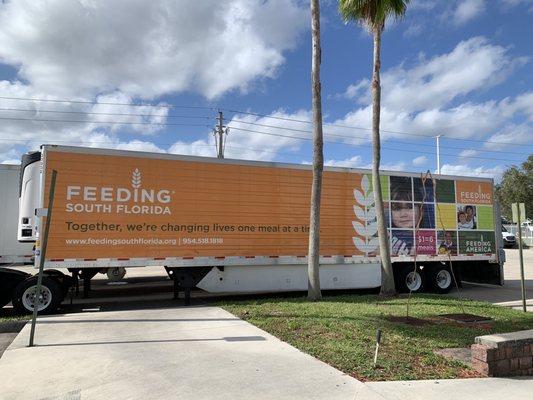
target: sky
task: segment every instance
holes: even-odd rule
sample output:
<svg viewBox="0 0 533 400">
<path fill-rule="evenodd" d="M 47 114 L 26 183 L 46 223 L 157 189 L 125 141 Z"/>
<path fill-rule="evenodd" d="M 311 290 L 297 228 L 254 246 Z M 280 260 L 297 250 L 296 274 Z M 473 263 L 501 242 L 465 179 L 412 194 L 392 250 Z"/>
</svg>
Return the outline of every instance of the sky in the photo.
<svg viewBox="0 0 533 400">
<path fill-rule="evenodd" d="M 310 3 L 299 0 L 130 0 L 126 1 L 84 0 L 0 0 L 0 163 L 18 163 L 22 154 L 43 144 L 71 145 L 215 157 L 216 153 L 213 130 L 219 110 L 229 130 L 225 147 L 225 158 L 288 162 L 299 164 L 312 162 L 311 59 Z M 441 173 L 499 178 L 504 170 L 525 160 L 533 151 L 533 23 L 533 0 L 412 0 L 402 21 L 388 20 L 382 40 L 382 169 L 417 172 L 436 171 L 436 135 L 441 135 Z M 321 2 L 322 54 L 322 88 L 326 165 L 368 169 L 371 164 L 371 100 L 369 86 L 372 68 L 372 37 L 359 25 L 344 22 L 338 13 L 336 0 Z"/>
</svg>

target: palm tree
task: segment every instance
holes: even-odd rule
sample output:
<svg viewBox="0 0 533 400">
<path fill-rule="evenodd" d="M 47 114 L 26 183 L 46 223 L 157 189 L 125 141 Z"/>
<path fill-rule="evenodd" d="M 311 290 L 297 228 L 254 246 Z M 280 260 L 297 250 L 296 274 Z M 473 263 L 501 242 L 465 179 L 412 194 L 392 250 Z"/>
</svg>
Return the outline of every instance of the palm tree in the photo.
<svg viewBox="0 0 533 400">
<path fill-rule="evenodd" d="M 310 216 L 309 248 L 308 261 L 308 299 L 314 301 L 321 300 L 319 273 L 320 216 L 323 164 L 323 143 L 322 120 L 321 92 L 320 73 L 321 54 L 320 33 L 320 17 L 319 0 L 311 0 L 312 50 L 312 97 L 313 119 L 313 173 Z"/>
<path fill-rule="evenodd" d="M 396 293 L 390 254 L 389 242 L 385 222 L 379 170 L 380 164 L 380 134 L 379 130 L 380 124 L 381 90 L 380 84 L 381 50 L 381 37 L 387 18 L 399 19 L 404 16 L 409 0 L 339 0 L 339 10 L 346 23 L 352 21 L 365 26 L 373 36 L 373 70 L 371 87 L 372 91 L 372 107 L 373 111 L 372 128 L 373 159 L 372 172 L 372 179 L 375 201 L 381 262 L 382 267 L 381 290 L 381 295 L 390 295 Z"/>
</svg>

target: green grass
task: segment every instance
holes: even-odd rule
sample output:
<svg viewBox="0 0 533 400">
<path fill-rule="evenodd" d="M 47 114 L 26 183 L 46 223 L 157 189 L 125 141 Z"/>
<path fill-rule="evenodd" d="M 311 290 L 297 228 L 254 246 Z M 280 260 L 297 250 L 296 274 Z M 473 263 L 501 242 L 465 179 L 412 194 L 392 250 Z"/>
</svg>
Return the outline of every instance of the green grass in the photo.
<svg viewBox="0 0 533 400">
<path fill-rule="evenodd" d="M 415 326 L 387 321 L 386 316 L 406 316 L 407 297 L 381 299 L 374 295 L 341 295 L 326 297 L 321 302 L 309 302 L 304 298 L 274 298 L 239 301 L 235 300 L 218 302 L 223 308 L 313 356 L 358 379 L 365 381 L 451 378 L 479 376 L 463 363 L 448 360 L 433 353 L 436 349 L 471 346 L 476 336 L 494 333 L 501 333 L 533 328 L 533 314 L 504 308 L 481 302 L 463 301 L 465 312 L 492 318 L 493 322 L 489 325 L 468 326 L 445 321 L 438 315 L 448 313 L 462 313 L 459 301 L 450 297 L 431 295 L 414 295 L 411 299 L 409 316 L 429 320 L 429 325 Z M 383 332 L 377 368 L 372 365 L 377 328 Z"/>
<path fill-rule="evenodd" d="M 0 308 L 0 323 L 3 322 L 12 321 L 23 320 L 27 320 L 31 318 L 31 316 L 25 315 L 19 315 L 15 314 L 13 310 L 11 309 Z"/>
</svg>

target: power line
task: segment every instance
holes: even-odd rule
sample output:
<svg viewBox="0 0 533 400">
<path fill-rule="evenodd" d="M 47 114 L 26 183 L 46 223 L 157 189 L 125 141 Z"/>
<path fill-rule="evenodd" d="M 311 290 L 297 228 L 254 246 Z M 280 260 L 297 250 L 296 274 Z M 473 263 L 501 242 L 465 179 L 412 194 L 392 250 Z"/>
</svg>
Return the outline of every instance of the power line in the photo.
<svg viewBox="0 0 533 400">
<path fill-rule="evenodd" d="M 0 108 L 0 111 L 32 112 L 33 113 L 50 113 L 71 114 L 94 115 L 121 116 L 155 117 L 174 118 L 195 119 L 204 119 L 208 120 L 213 118 L 212 117 L 206 116 L 176 115 L 167 115 L 147 114 L 125 113 L 118 113 L 96 112 L 78 111 L 56 110 L 47 110 L 37 109 L 33 110 L 29 109 L 3 108 Z"/>
<path fill-rule="evenodd" d="M 49 113 L 75 114 L 92 115 L 123 116 L 154 117 L 202 119 L 210 120 L 213 117 L 205 116 L 169 115 L 163 116 L 152 114 L 118 113 L 93 112 L 77 111 L 47 110 L 35 110 L 7 108 L 0 108 L 0 111 L 38 112 Z M 74 120 L 44 119 L 11 117 L 0 117 L 2 119 L 29 121 L 55 122 L 74 123 L 114 124 L 132 124 L 166 126 L 205 126 L 200 124 L 199 125 L 166 123 L 158 123 L 146 121 L 142 122 L 116 121 L 96 121 Z M 262 127 L 307 133 L 313 133 L 308 130 L 270 125 L 238 120 L 235 120 L 231 123 L 238 123 Z M 369 139 L 364 136 L 335 134 L 330 132 L 325 131 L 325 135 L 349 139 Z M 401 141 L 397 139 L 392 139 L 388 138 L 387 141 L 392 141 L 404 144 L 411 144 L 417 146 L 430 147 L 434 147 L 433 145 L 408 141 Z M 488 150 L 484 149 L 484 151 L 495 153 L 499 153 L 521 155 L 528 155 L 529 153 L 495 150 Z M 443 145 L 440 147 L 459 150 L 472 150 L 461 147 Z"/>
<path fill-rule="evenodd" d="M 113 124 L 122 125 L 140 125 L 163 126 L 186 126 L 205 127 L 209 128 L 211 126 L 204 124 L 178 123 L 164 123 L 142 122 L 129 122 L 107 121 L 66 120 L 52 119 L 22 118 L 0 117 L 0 120 L 14 120 L 40 122 L 65 123 L 83 123 L 107 125 Z M 305 137 L 286 135 L 275 133 L 232 127 L 232 129 L 253 133 L 256 133 L 293 139 L 310 141 L 311 137 Z M 421 153 L 434 155 L 432 152 L 428 152 L 381 146 L 381 148 L 395 151 L 421 154 Z M 353 144 L 353 143 L 328 140 L 323 140 L 327 143 L 332 143 L 349 145 L 357 147 L 367 147 L 372 145 L 370 144 Z M 508 162 L 512 160 L 489 157 L 484 157 L 470 156 L 467 158 L 473 158 L 477 159 L 503 161 Z M 445 156 L 457 158 L 465 158 L 459 155 L 449 154 L 441 154 Z M 351 138 L 349 137 L 340 135 L 342 137 Z"/>
<path fill-rule="evenodd" d="M 312 133 L 312 131 L 308 130 L 270 125 L 256 123 L 245 121 L 238 120 L 234 120 L 230 123 L 239 123 L 256 126 L 299 132 L 308 133 Z M 349 139 L 363 139 L 368 140 L 369 138 L 365 136 L 349 135 L 345 135 L 335 134 L 324 130 L 324 134 L 330 136 L 339 137 Z M 434 148 L 434 145 L 427 144 L 410 141 L 401 141 L 397 139 L 393 139 L 387 138 L 387 141 L 391 141 L 398 142 L 404 144 L 413 144 L 411 145 L 430 147 Z M 483 150 L 492 153 L 500 153 L 522 155 L 528 155 L 529 153 L 516 152 L 496 150 Z M 472 150 L 462 147 L 441 145 L 441 147 L 459 150 Z M 433 137 L 425 137 L 429 139 L 433 139 Z"/>
<path fill-rule="evenodd" d="M 226 148 L 231 148 L 231 149 L 252 151 L 260 153 L 270 153 L 278 155 L 297 156 L 307 156 L 310 154 L 299 152 L 291 152 L 293 153 L 283 152 L 262 148 L 244 147 L 227 145 Z M 51 142 L 47 142 L 47 144 L 57 144 L 57 143 L 65 145 L 72 144 L 87 144 L 79 139 L 79 141 L 71 140 L 54 140 Z M 121 144 L 114 141 L 92 141 L 90 143 L 119 145 Z M 35 142 L 41 144 L 41 143 L 34 139 L 13 139 L 14 142 Z M 206 145 L 196 144 L 192 147 L 204 147 L 216 149 L 214 144 L 211 145 L 205 144 Z M 369 169 L 369 167 L 363 166 L 340 166 L 344 168 L 350 168 Z M 494 174 L 486 172 L 478 172 L 477 175 L 481 175 L 494 176 Z M 167 142 L 165 143 L 159 143 L 159 145 L 168 146 L 175 144 Z M 0 138 L 0 140 L 9 140 L 11 139 Z M 471 177 L 475 175 L 467 175 Z M 171 152 L 166 154 L 172 154 Z"/>
<path fill-rule="evenodd" d="M 237 130 L 274 136 L 294 139 L 298 140 L 302 140 L 311 141 L 311 138 L 295 136 L 285 135 L 276 133 L 268 132 L 264 132 L 247 129 L 232 127 L 231 129 Z M 402 149 L 396 148 L 391 147 L 381 146 L 382 149 L 392 150 L 394 151 L 414 153 L 420 154 L 421 153 L 434 155 L 434 153 L 415 150 Z M 329 143 L 341 144 L 348 145 L 356 147 L 371 147 L 371 144 L 357 144 L 335 141 L 328 140 L 324 140 L 324 142 Z M 467 158 L 472 158 L 486 160 L 506 161 L 508 162 L 513 160 L 488 157 L 482 157 L 470 156 Z M 448 154 L 441 153 L 441 155 L 456 158 L 465 158 L 458 155 Z"/>
<path fill-rule="evenodd" d="M 240 150 L 246 150 L 261 153 L 268 153 L 291 156 L 299 155 L 300 156 L 304 156 L 308 153 L 298 152 L 285 152 L 273 150 L 269 150 L 265 148 L 244 147 L 228 145 L 225 145 L 225 148 L 230 148 Z M 56 140 L 44 142 L 47 144 L 55 144 L 69 145 L 79 144 L 81 145 L 89 143 L 82 140 Z M 109 140 L 90 140 L 90 144 L 113 145 L 128 144 L 128 142 L 120 142 Z M 43 144 L 39 139 L 18 139 L 0 138 L 0 141 L 5 141 L 25 143 L 32 142 Z M 216 144 L 195 144 L 191 147 L 202 147 L 213 148 L 216 152 Z M 156 144 L 160 146 L 172 146 L 177 142 L 163 142 Z"/>
<path fill-rule="evenodd" d="M 314 123 L 312 121 L 295 119 L 293 118 L 273 116 L 269 115 L 249 112 L 229 109 L 220 108 L 223 110 L 235 113 L 255 116 L 259 117 L 301 123 L 310 124 Z M 533 146 L 533 145 L 523 144 L 519 144 L 511 142 L 506 142 L 460 138 L 447 137 L 447 139 L 468 141 L 484 143 L 502 144 L 520 146 L 526 145 L 527 146 Z M 414 136 L 428 138 L 433 138 L 437 135 L 433 134 L 428 135 L 424 134 L 398 131 L 379 128 L 381 132 L 392 133 L 397 134 Z M 324 125 L 349 129 L 355 129 L 359 130 L 372 131 L 372 128 L 363 127 L 346 125 L 329 123 L 325 123 Z M 448 127 L 458 126 L 456 125 L 443 126 Z"/>
<path fill-rule="evenodd" d="M 212 107 L 200 106 L 190 106 L 171 104 L 157 104 L 159 105 L 147 104 L 121 103 L 117 102 L 100 102 L 92 101 L 70 100 L 49 99 L 37 98 L 26 98 L 16 97 L 0 96 L 0 99 L 23 101 L 47 102 L 62 103 L 84 104 L 99 105 L 109 105 L 126 106 L 135 107 L 174 108 L 193 109 L 216 110 Z"/>
<path fill-rule="evenodd" d="M 206 124 L 176 123 L 164 123 L 148 122 L 110 121 L 99 121 L 77 120 L 66 120 L 52 119 L 30 118 L 4 117 L 0 117 L 0 120 L 16 120 L 21 121 L 44 122 L 69 123 L 80 123 L 95 124 L 108 125 L 112 124 L 123 125 L 144 125 L 167 126 L 193 126 L 210 127 Z"/>
<path fill-rule="evenodd" d="M 64 103 L 102 105 L 113 105 L 137 107 L 155 107 L 172 108 L 195 109 L 212 110 L 210 111 L 222 110 L 238 114 L 250 115 L 265 118 L 295 122 L 299 123 L 312 124 L 311 121 L 292 118 L 275 116 L 238 110 L 227 108 L 199 106 L 190 106 L 171 104 L 163 104 L 159 105 L 147 104 L 136 104 L 112 102 L 105 102 L 70 100 L 31 98 L 0 96 L 0 99 L 26 101 L 47 102 Z M 479 143 L 486 143 L 517 146 L 533 146 L 533 144 L 519 144 L 512 142 L 507 142 L 473 139 L 447 137 L 447 139 L 461 141 L 467 141 Z M 428 135 L 418 133 L 406 132 L 384 129 L 380 129 L 381 132 L 392 133 L 396 134 L 430 138 L 435 136 L 435 134 Z M 325 126 L 341 127 L 341 128 L 371 131 L 371 128 L 338 124 L 326 123 Z"/>
</svg>

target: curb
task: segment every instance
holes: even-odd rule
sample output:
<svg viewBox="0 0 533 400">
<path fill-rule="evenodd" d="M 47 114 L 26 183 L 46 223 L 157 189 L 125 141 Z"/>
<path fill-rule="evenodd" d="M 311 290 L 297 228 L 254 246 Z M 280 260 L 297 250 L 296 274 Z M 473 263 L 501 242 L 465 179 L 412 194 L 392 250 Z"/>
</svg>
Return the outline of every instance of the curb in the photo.
<svg viewBox="0 0 533 400">
<path fill-rule="evenodd" d="M 19 320 L 17 321 L 12 321 L 0 322 L 0 333 L 19 333 L 29 320 Z"/>
</svg>

